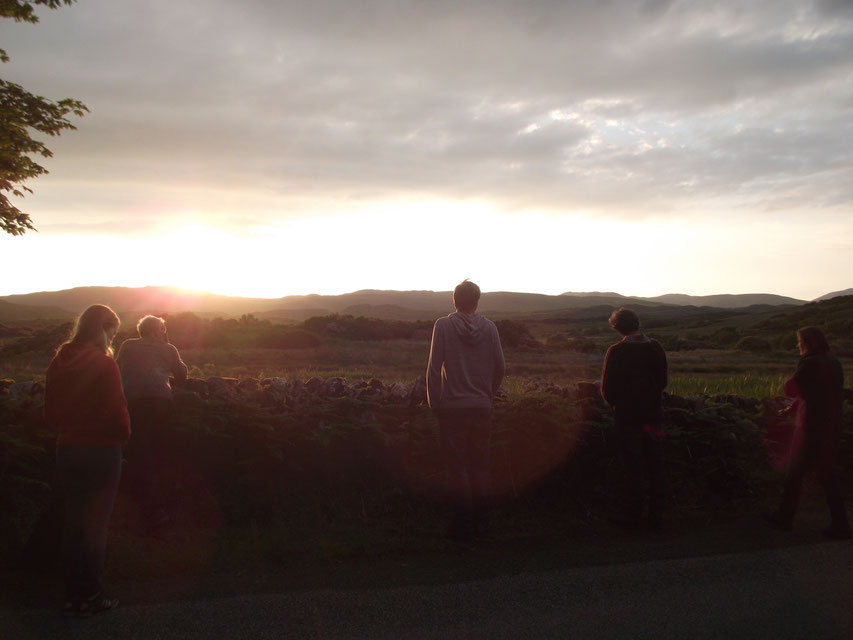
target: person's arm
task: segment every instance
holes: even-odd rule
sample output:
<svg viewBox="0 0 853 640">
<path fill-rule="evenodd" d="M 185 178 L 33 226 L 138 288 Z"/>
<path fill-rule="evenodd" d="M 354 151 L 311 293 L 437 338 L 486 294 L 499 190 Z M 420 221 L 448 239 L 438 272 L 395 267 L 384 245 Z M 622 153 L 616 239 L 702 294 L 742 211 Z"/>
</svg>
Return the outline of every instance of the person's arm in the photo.
<svg viewBox="0 0 853 640">
<path fill-rule="evenodd" d="M 439 326 L 439 320 L 434 325 L 426 376 L 427 388 L 427 402 L 429 407 L 433 409 L 438 409 L 440 404 L 441 390 L 441 373 L 445 358 L 444 351 L 444 338 L 443 333 Z"/>
<path fill-rule="evenodd" d="M 118 350 L 115 361 L 118 366 L 120 371 L 123 367 L 124 362 L 126 358 L 127 350 L 125 347 L 129 340 L 124 340 Z"/>
<path fill-rule="evenodd" d="M 662 346 L 659 342 L 655 342 L 656 366 L 656 371 L 655 375 L 659 385 L 659 390 L 662 392 L 666 387 L 668 383 L 668 366 L 665 352 Z"/>
<path fill-rule="evenodd" d="M 795 378 L 789 378 L 784 384 L 784 391 L 787 397 L 794 398 L 798 398 L 800 395 L 800 390 Z"/>
<path fill-rule="evenodd" d="M 53 363 L 52 361 L 47 370 L 45 384 L 43 413 L 46 424 L 53 430 L 57 430 L 61 416 L 61 412 L 58 404 L 56 384 L 53 378 Z"/>
<path fill-rule="evenodd" d="M 131 428 L 126 399 L 123 391 L 119 369 L 115 361 L 107 357 L 105 361 L 102 379 L 103 387 L 103 396 L 105 404 L 104 413 L 113 431 L 115 438 L 123 444 L 127 442 L 131 434 Z"/>
<path fill-rule="evenodd" d="M 492 379 L 492 396 L 495 396 L 500 386 L 505 375 L 505 358 L 502 349 L 499 334 L 496 326 L 493 325 L 494 329 L 494 353 L 493 357 L 494 363 L 494 367 Z"/>
<path fill-rule="evenodd" d="M 813 396 L 813 392 L 819 378 L 816 363 L 813 358 L 803 357 L 798 362 L 797 367 L 790 382 L 794 383 L 790 386 L 795 390 L 795 397 L 800 397 L 806 400 Z M 786 382 L 786 390 L 788 385 Z"/>
<path fill-rule="evenodd" d="M 617 357 L 615 357 L 614 346 L 609 348 L 605 356 L 602 370 L 601 381 L 601 394 L 606 403 L 611 406 L 615 406 L 618 394 L 616 388 Z"/>
<path fill-rule="evenodd" d="M 188 371 L 187 365 L 183 362 L 177 349 L 174 345 L 169 344 L 172 354 L 172 363 L 171 372 L 176 381 L 181 382 L 185 381 L 187 379 Z"/>
</svg>

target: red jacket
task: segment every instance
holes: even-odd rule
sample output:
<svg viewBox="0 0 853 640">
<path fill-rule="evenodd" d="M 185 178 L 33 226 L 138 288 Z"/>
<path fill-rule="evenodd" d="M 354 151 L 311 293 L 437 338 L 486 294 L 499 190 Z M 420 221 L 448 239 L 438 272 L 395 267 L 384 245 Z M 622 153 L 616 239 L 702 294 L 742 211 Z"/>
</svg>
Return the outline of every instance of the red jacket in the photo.
<svg viewBox="0 0 853 640">
<path fill-rule="evenodd" d="M 122 389 L 119 370 L 114 360 L 92 345 L 76 343 L 67 343 L 60 348 L 48 367 L 46 377 L 44 414 L 47 424 L 58 432 L 58 445 L 114 445 L 126 443 L 130 436 L 130 421 L 125 398 Z"/>
</svg>

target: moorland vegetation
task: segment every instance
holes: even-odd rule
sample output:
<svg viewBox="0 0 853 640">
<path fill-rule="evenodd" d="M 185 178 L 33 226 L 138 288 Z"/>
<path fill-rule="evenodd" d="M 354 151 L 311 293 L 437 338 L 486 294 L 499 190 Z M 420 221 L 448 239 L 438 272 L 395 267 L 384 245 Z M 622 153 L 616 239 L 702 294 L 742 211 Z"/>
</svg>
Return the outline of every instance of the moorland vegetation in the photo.
<svg viewBox="0 0 853 640">
<path fill-rule="evenodd" d="M 367 557 L 388 552 L 412 553 L 435 547 L 440 536 L 444 479 L 434 417 L 423 403 L 422 378 L 428 353 L 430 322 L 381 320 L 332 314 L 285 325 L 247 316 L 220 320 L 182 312 L 169 317 L 170 338 L 180 348 L 194 380 L 176 392 L 176 415 L 169 442 L 172 528 L 169 540 L 148 540 L 142 535 L 139 511 L 129 494 L 120 495 L 113 527 L 116 570 L 142 576 L 175 570 L 204 571 L 214 568 L 289 563 L 295 558 Z M 649 332 L 673 344 L 696 338 L 703 345 L 670 352 L 672 379 L 665 401 L 664 423 L 673 519 L 704 519 L 778 498 L 778 464 L 786 449 L 792 425 L 775 414 L 787 402 L 779 398 L 781 381 L 792 371 L 797 357 L 784 340 L 806 321 L 821 325 L 841 349 L 852 338 L 853 296 L 790 309 L 675 311 L 675 317 L 641 311 Z M 502 321 L 509 375 L 496 407 L 493 467 L 498 493 L 496 534 L 511 540 L 557 531 L 579 531 L 600 520 L 618 492 L 619 466 L 611 437 L 612 417 L 595 387 L 604 347 L 614 340 L 599 309 L 545 316 L 522 316 Z M 0 341 L 0 421 L 1 564 L 51 564 L 57 530 L 57 511 L 52 486 L 54 436 L 43 423 L 40 377 L 54 349 L 67 335 L 67 325 L 7 327 Z M 847 400 L 841 458 L 853 474 L 853 408 Z M 737 350 L 737 344 L 752 335 L 768 341 L 770 350 Z M 852 360 L 842 354 L 849 384 Z M 137 552 L 141 545 L 150 552 L 143 560 Z"/>
</svg>

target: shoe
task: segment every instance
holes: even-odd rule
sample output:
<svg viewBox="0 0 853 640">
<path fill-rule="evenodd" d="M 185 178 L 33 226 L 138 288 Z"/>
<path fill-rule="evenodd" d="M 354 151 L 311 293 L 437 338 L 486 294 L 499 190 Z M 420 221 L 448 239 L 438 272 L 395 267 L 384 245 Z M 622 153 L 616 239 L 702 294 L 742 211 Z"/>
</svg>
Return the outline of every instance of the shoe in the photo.
<svg viewBox="0 0 853 640">
<path fill-rule="evenodd" d="M 107 597 L 103 592 L 99 592 L 94 595 L 81 601 L 78 608 L 76 617 L 85 618 L 101 612 L 116 608 L 119 603 L 118 599 Z"/>
<path fill-rule="evenodd" d="M 823 535 L 828 538 L 838 540 L 847 540 L 851 539 L 851 531 L 849 527 L 845 528 L 841 527 L 831 526 L 822 531 Z"/>
<path fill-rule="evenodd" d="M 61 613 L 62 617 L 67 618 L 74 618 L 78 617 L 80 606 L 80 601 L 66 601 L 64 605 Z"/>
<path fill-rule="evenodd" d="M 771 512 L 773 513 L 764 514 L 764 519 L 774 528 L 780 531 L 787 532 L 792 531 L 792 523 L 789 521 L 782 518 L 778 512 Z"/>
</svg>

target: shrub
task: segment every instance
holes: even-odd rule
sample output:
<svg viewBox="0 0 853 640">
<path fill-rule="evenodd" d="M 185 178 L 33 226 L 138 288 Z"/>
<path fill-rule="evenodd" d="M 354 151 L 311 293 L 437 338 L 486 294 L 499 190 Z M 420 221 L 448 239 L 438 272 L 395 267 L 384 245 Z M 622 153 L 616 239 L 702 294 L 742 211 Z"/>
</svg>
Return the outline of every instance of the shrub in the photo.
<svg viewBox="0 0 853 640">
<path fill-rule="evenodd" d="M 765 352 L 770 351 L 772 347 L 769 341 L 759 336 L 745 336 L 738 341 L 735 346 L 735 349 L 740 351 L 759 352 Z"/>
<path fill-rule="evenodd" d="M 502 319 L 495 322 L 500 336 L 501 342 L 504 347 L 535 346 L 539 346 L 538 342 L 530 333 L 528 328 L 522 323 L 507 319 Z"/>
<path fill-rule="evenodd" d="M 315 333 L 304 329 L 281 326 L 272 326 L 256 337 L 256 346 L 263 348 L 286 349 L 295 349 L 316 347 L 322 343 L 322 338 Z"/>
</svg>

